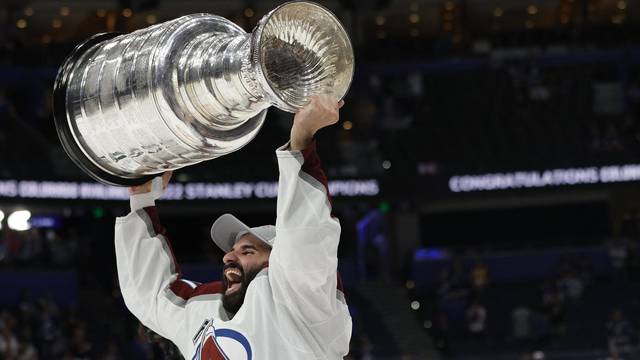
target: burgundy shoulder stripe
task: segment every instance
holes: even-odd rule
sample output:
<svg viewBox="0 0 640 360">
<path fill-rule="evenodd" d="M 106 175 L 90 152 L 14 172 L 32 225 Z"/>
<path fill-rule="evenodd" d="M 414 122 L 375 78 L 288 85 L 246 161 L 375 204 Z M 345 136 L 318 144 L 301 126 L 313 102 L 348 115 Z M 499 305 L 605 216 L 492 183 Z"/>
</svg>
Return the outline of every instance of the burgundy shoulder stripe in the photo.
<svg viewBox="0 0 640 360">
<path fill-rule="evenodd" d="M 337 280 L 337 290 L 338 290 L 344 293 L 344 288 L 342 280 L 339 272 L 336 272 Z"/>
<path fill-rule="evenodd" d="M 147 214 L 151 221 L 153 229 L 155 233 L 154 235 L 161 235 L 166 241 L 167 246 L 176 272 L 180 275 L 180 269 L 179 264 L 176 259 L 174 253 L 167 231 L 161 223 L 159 217 L 157 210 L 155 206 L 145 207 L 144 210 Z"/>
<path fill-rule="evenodd" d="M 175 270 L 178 276 L 169 286 L 171 291 L 176 295 L 185 300 L 201 295 L 223 293 L 223 283 L 220 281 L 202 284 L 198 284 L 195 288 L 186 282 L 182 281 L 181 282 L 182 276 L 178 262 L 176 260 L 172 246 L 167 232 L 160 222 L 156 207 L 146 207 L 144 210 L 150 218 L 155 235 L 162 235 L 162 236 L 166 242 Z"/>
<path fill-rule="evenodd" d="M 144 210 L 146 212 L 150 219 L 152 223 L 153 229 L 156 234 L 160 234 L 166 237 L 166 230 L 162 225 L 160 222 L 157 210 L 155 206 L 148 206 L 150 207 L 145 207 Z"/>
<path fill-rule="evenodd" d="M 197 285 L 195 288 L 184 282 L 178 279 L 170 284 L 170 288 L 173 293 L 179 297 L 185 300 L 189 300 L 191 298 L 202 295 L 215 294 L 223 294 L 223 283 L 219 281 L 202 284 Z"/>
<path fill-rule="evenodd" d="M 329 196 L 328 183 L 327 177 L 322 169 L 320 159 L 317 153 L 316 144 L 315 139 L 311 144 L 301 151 L 304 158 L 304 162 L 302 165 L 302 171 L 306 173 L 314 178 L 322 184 L 325 188 L 328 196 Z"/>
</svg>

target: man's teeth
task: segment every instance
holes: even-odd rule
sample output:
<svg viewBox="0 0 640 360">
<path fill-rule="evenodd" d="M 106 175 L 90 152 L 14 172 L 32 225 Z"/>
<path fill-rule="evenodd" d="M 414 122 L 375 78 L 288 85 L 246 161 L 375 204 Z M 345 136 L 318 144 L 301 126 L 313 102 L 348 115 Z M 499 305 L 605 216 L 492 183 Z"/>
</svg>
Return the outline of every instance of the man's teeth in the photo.
<svg viewBox="0 0 640 360">
<path fill-rule="evenodd" d="M 225 272 L 225 276 L 230 280 L 234 280 L 237 278 L 241 277 L 241 274 L 239 270 L 237 269 L 230 269 Z"/>
</svg>

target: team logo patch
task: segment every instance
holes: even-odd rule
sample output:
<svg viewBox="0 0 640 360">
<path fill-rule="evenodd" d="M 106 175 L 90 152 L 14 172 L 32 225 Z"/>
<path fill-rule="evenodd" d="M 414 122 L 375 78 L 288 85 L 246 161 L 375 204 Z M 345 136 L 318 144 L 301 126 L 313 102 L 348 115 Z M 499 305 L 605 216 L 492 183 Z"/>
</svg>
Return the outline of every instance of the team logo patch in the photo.
<svg viewBox="0 0 640 360">
<path fill-rule="evenodd" d="M 196 350 L 192 360 L 252 360 L 252 350 L 248 340 L 241 332 L 231 329 L 216 329 L 212 320 L 205 321 L 193 340 L 196 345 Z"/>
</svg>

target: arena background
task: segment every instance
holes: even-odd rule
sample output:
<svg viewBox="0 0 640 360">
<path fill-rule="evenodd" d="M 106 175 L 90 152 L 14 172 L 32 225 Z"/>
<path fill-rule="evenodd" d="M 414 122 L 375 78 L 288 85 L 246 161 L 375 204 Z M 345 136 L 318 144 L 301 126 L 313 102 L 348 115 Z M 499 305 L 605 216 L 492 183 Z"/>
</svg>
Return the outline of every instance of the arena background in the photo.
<svg viewBox="0 0 640 360">
<path fill-rule="evenodd" d="M 339 124 L 318 134 L 320 151 L 334 194 L 334 208 L 344 227 L 338 256 L 354 323 L 349 359 L 637 359 L 640 312 L 640 200 L 640 3 L 635 0 L 364 0 L 320 1 L 338 15 L 352 38 L 357 68 Z M 3 0 L 0 5 L 0 359 L 162 359 L 168 344 L 148 336 L 124 307 L 116 281 L 113 242 L 113 217 L 127 213 L 126 192 L 95 183 L 70 163 L 57 138 L 51 112 L 52 83 L 59 65 L 74 46 L 92 34 L 108 31 L 131 31 L 186 14 L 207 12 L 225 16 L 250 32 L 261 16 L 278 5 L 277 1 L 159 0 L 40 0 Z M 188 277 L 202 281 L 219 279 L 222 254 L 207 236 L 212 219 L 224 212 L 233 212 L 251 225 L 274 222 L 277 169 L 272 151 L 287 140 L 292 115 L 271 108 L 264 127 L 254 141 L 234 154 L 176 171 L 170 195 L 158 207 L 173 239 L 176 255 Z"/>
</svg>

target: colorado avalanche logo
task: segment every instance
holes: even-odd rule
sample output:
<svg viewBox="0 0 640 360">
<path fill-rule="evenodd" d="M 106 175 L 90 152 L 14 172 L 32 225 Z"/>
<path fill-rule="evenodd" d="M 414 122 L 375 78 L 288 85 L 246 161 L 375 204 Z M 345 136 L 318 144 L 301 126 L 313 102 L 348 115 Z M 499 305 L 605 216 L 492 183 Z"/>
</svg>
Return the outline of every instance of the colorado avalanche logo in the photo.
<svg viewBox="0 0 640 360">
<path fill-rule="evenodd" d="M 197 345 L 195 353 L 192 360 L 252 360 L 252 350 L 249 342 L 243 334 L 235 330 L 229 329 L 216 329 L 213 324 L 213 321 L 208 320 L 203 325 L 201 329 L 196 336 Z"/>
</svg>

